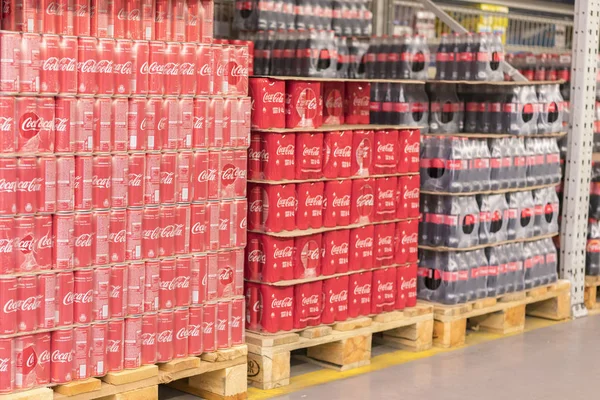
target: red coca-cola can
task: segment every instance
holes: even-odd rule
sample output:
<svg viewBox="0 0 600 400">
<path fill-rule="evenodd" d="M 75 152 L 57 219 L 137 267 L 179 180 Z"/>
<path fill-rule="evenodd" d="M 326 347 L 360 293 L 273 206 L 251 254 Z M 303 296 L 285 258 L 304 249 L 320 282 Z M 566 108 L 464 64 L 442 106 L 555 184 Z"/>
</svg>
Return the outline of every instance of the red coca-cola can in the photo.
<svg viewBox="0 0 600 400">
<path fill-rule="evenodd" d="M 17 310 L 19 307 L 17 299 L 17 278 L 2 278 L 0 281 L 0 305 L 2 306 L 0 314 L 1 318 L 0 331 L 3 334 L 12 334 L 17 332 Z"/>
<path fill-rule="evenodd" d="M 14 338 L 15 361 L 15 389 L 25 389 L 32 388 L 36 383 L 36 370 L 38 360 L 36 354 L 36 339 L 34 335 L 27 335 Z"/>
<path fill-rule="evenodd" d="M 128 148 L 131 151 L 142 151 L 147 149 L 148 133 L 147 129 L 151 128 L 153 133 L 154 114 L 149 113 L 150 109 L 148 105 L 149 102 L 146 98 L 136 97 L 134 98 L 129 98 L 127 112 L 127 130 L 129 139 Z M 153 143 L 153 139 L 151 139 L 152 143 L 151 149 L 154 149 Z M 152 133 L 151 137 L 155 137 Z"/>
<path fill-rule="evenodd" d="M 363 269 L 369 269 L 373 268 L 373 249 L 374 225 L 352 229 L 350 232 L 350 242 L 349 265 L 351 271 Z"/>
<path fill-rule="evenodd" d="M 109 208 L 111 205 L 111 175 L 112 157 L 109 155 L 94 155 L 92 162 L 92 208 Z"/>
<path fill-rule="evenodd" d="M 4 275 L 15 273 L 15 267 L 16 263 L 15 256 L 15 252 L 13 251 L 15 238 L 14 233 L 15 220 L 11 217 L 0 217 L 0 273 Z"/>
<path fill-rule="evenodd" d="M 142 70 L 148 74 L 148 94 L 153 95 L 165 95 L 165 85 L 163 72 L 166 61 L 166 43 L 159 41 L 149 41 L 149 52 L 148 61 L 145 67 L 141 66 Z"/>
<path fill-rule="evenodd" d="M 2 158 L 0 161 L 0 214 L 10 215 L 16 213 L 17 209 L 17 159 L 13 158 Z"/>
<path fill-rule="evenodd" d="M 175 286 L 177 282 L 176 269 L 176 263 L 175 258 L 168 258 L 160 261 L 160 270 L 159 272 L 160 276 L 159 287 L 159 309 L 169 309 L 175 307 Z"/>
<path fill-rule="evenodd" d="M 190 231 L 191 205 L 183 204 L 178 204 L 175 209 L 175 221 L 174 244 L 174 254 L 188 254 L 190 251 Z"/>
<path fill-rule="evenodd" d="M 352 172 L 351 170 L 352 160 L 352 131 L 336 131 L 332 132 L 326 132 L 323 134 L 324 140 L 323 150 L 324 154 L 323 161 L 323 175 L 327 178 L 350 177 Z"/>
<path fill-rule="evenodd" d="M 16 124 L 15 119 L 16 101 L 17 99 L 13 96 L 0 96 L 0 116 L 0 131 L 3 132 L 0 142 L 0 153 L 15 153 L 17 147 Z M 4 72 L 0 70 L 0 78 Z M 2 61 L 0 61 L 0 69 L 2 66 Z M 0 41 L 1 39 L 1 32 L 0 34 Z"/>
<path fill-rule="evenodd" d="M 392 311 L 395 309 L 397 288 L 396 287 L 396 268 L 386 268 L 384 269 L 378 269 L 373 271 L 372 292 L 372 299 L 371 312 L 376 314 L 384 312 Z"/>
<path fill-rule="evenodd" d="M 126 243 L 126 260 L 138 260 L 142 259 L 142 236 L 143 230 L 142 225 L 143 209 L 127 209 Z"/>
<path fill-rule="evenodd" d="M 75 151 L 82 153 L 89 153 L 93 151 L 94 129 L 94 106 L 95 100 L 92 98 L 83 98 L 79 97 L 77 104 L 77 115 L 76 122 L 77 126 L 75 138 Z"/>
<path fill-rule="evenodd" d="M 42 179 L 39 186 L 40 190 L 37 193 L 37 198 L 35 202 L 37 206 L 37 212 L 42 213 L 46 213 L 55 212 L 57 208 L 57 197 L 58 195 L 56 177 L 58 160 L 52 156 L 43 156 L 37 158 L 38 166 L 37 179 Z M 19 176 L 17 171 L 17 201 L 18 199 L 18 190 L 29 183 L 23 183 L 18 180 Z M 28 192 L 24 197 L 29 198 L 31 194 L 35 193 L 35 189 L 39 187 L 36 183 L 33 188 L 33 192 L 29 192 L 31 187 L 25 188 Z M 64 193 L 60 193 L 61 197 Z M 20 166 L 17 163 L 17 168 Z"/>
<path fill-rule="evenodd" d="M 35 222 L 35 217 L 31 216 L 14 217 L 13 237 L 15 250 L 13 254 L 14 260 L 13 269 L 19 272 L 30 272 L 38 269 L 34 254 L 38 244 L 39 239 L 36 235 Z"/>
<path fill-rule="evenodd" d="M 18 32 L 12 32 L 4 31 L 0 33 L 0 48 L 2 53 L 2 57 L 0 57 L 0 91 L 8 93 L 19 93 L 19 82 L 21 55 L 20 49 L 21 43 L 21 34 Z M 7 21 L 6 15 L 3 11 L 2 16 L 2 28 L 9 29 L 15 24 Z"/>
<path fill-rule="evenodd" d="M 194 119 L 193 121 L 194 105 L 193 99 L 189 98 L 183 98 L 179 100 L 178 111 L 178 149 L 192 149 L 193 129 Z"/>
<path fill-rule="evenodd" d="M 212 226 L 211 229 L 211 235 L 210 239 L 211 243 L 211 249 L 217 250 L 220 249 L 226 249 L 232 247 L 233 239 L 234 239 L 233 234 L 232 222 L 234 214 L 233 200 L 222 200 L 219 205 L 218 239 L 216 249 L 212 244 Z M 209 215 L 209 220 L 212 224 L 213 219 L 212 209 Z"/>
<path fill-rule="evenodd" d="M 374 246 L 374 261 L 375 267 L 392 266 L 395 262 L 395 223 L 388 223 L 386 224 L 380 224 L 375 226 Z"/>
<path fill-rule="evenodd" d="M 109 250 L 109 263 L 119 263 L 125 261 L 126 257 L 126 231 L 127 225 L 126 220 L 127 214 L 126 210 L 110 210 L 109 225 L 109 234 L 108 238 Z"/>
<path fill-rule="evenodd" d="M 72 272 L 59 272 L 56 276 L 56 307 L 55 324 L 57 327 L 73 325 L 73 311 L 74 289 L 74 277 Z"/>
<path fill-rule="evenodd" d="M 397 204 L 396 199 L 396 193 L 398 185 L 398 178 L 394 177 L 385 177 L 383 178 L 376 178 L 373 186 L 375 186 L 375 197 L 373 217 L 374 220 L 380 222 L 380 221 L 393 220 L 396 215 Z M 372 189 L 366 189 L 363 185 L 359 190 L 364 197 Z M 365 180 L 356 180 L 355 184 L 360 186 L 360 182 Z M 360 215 L 359 205 L 357 203 L 357 210 Z"/>
<path fill-rule="evenodd" d="M 353 182 L 350 180 L 340 180 L 338 181 L 329 181 L 325 182 L 324 193 L 323 226 L 327 227 L 344 226 L 351 224 L 351 195 Z"/>
<path fill-rule="evenodd" d="M 167 362 L 173 359 L 173 355 L 174 351 L 173 344 L 174 315 L 173 311 L 162 311 L 158 313 L 157 324 L 157 362 Z"/>
<path fill-rule="evenodd" d="M 323 249 L 323 255 L 321 265 L 323 275 L 331 275 L 339 273 L 344 273 L 348 271 L 349 262 L 350 234 L 350 230 L 338 230 L 323 233 L 322 245 Z"/>
<path fill-rule="evenodd" d="M 152 365 L 156 363 L 157 359 L 157 330 L 158 316 L 156 312 L 142 315 L 141 347 L 141 365 Z"/>
<path fill-rule="evenodd" d="M 215 300 L 217 298 L 218 276 L 218 258 L 217 254 L 213 253 L 209 253 L 207 256 L 206 269 L 206 285 L 204 285 L 206 288 L 206 299 L 209 301 Z"/>
<path fill-rule="evenodd" d="M 98 46 L 98 39 L 93 37 L 78 37 L 77 68 L 78 95 L 95 95 L 99 93 L 99 88 L 97 68 L 99 57 L 97 50 Z"/>
<path fill-rule="evenodd" d="M 207 146 L 210 148 L 223 148 L 223 117 L 224 99 L 221 97 L 211 97 L 209 100 L 207 119 Z"/>
<path fill-rule="evenodd" d="M 144 313 L 144 300 L 145 278 L 145 265 L 142 261 L 137 263 L 132 263 L 127 266 L 127 306 L 126 315 L 132 315 Z"/>
<path fill-rule="evenodd" d="M 74 272 L 74 286 L 73 309 L 75 320 L 78 323 L 90 323 L 94 317 L 92 315 L 93 311 L 93 292 L 94 284 L 93 280 L 94 276 L 94 272 L 91 268 L 84 270 L 79 270 Z"/>
<path fill-rule="evenodd" d="M 188 353 L 190 356 L 195 355 L 200 355 L 203 351 L 203 317 L 204 311 L 202 305 L 189 307 L 189 312 L 188 329 L 187 333 L 188 337 Z"/>
<path fill-rule="evenodd" d="M 58 77 L 59 91 L 62 94 L 76 95 L 79 89 L 78 80 L 78 71 L 79 65 L 78 61 L 79 51 L 79 44 L 77 36 L 63 36 L 60 37 L 60 56 Z"/>
<path fill-rule="evenodd" d="M 113 152 L 124 152 L 128 150 L 128 143 L 129 139 L 128 134 L 128 120 L 129 102 L 127 98 L 116 98 L 112 100 L 111 121 L 111 146 Z"/>
<path fill-rule="evenodd" d="M 59 74 L 61 57 L 60 44 L 60 36 L 53 34 L 43 34 L 41 37 L 40 50 L 40 72 L 39 76 L 40 80 L 40 93 L 49 94 L 55 94 L 59 92 Z"/>
<path fill-rule="evenodd" d="M 209 223 L 207 217 L 206 204 L 192 204 L 190 207 L 190 220 L 189 224 L 190 228 L 190 252 L 203 252 L 207 250 Z"/>
<path fill-rule="evenodd" d="M 18 305 L 17 310 L 17 330 L 21 332 L 31 332 L 37 330 L 37 317 L 41 303 L 38 297 L 38 291 L 37 276 L 23 276 L 18 278 L 17 279 L 17 301 Z"/>
<path fill-rule="evenodd" d="M 196 67 L 197 53 L 198 51 L 196 43 L 188 38 L 188 41 L 181 44 L 178 60 L 179 66 L 179 77 L 181 88 L 181 95 L 194 96 L 196 93 Z M 192 4 L 192 9 L 196 4 Z M 196 22 L 195 18 L 191 21 Z M 188 4 L 188 11 L 190 7 Z M 188 29 L 189 25 L 187 25 Z"/>
<path fill-rule="evenodd" d="M 346 95 L 345 120 L 346 124 L 369 124 L 370 83 L 358 82 L 346 82 L 345 91 Z"/>
<path fill-rule="evenodd" d="M 177 164 L 178 154 L 174 152 L 161 153 L 160 166 L 160 196 L 159 196 L 161 204 L 173 204 L 176 200 L 176 179 L 175 172 L 177 169 Z"/>
<path fill-rule="evenodd" d="M 191 201 L 192 177 L 193 173 L 192 170 L 194 163 L 194 153 L 185 151 L 187 152 L 183 152 L 177 153 L 177 174 L 175 177 L 175 201 L 178 203 L 183 203 Z"/>
<path fill-rule="evenodd" d="M 232 222 L 231 227 L 233 236 L 232 239 L 232 246 L 238 248 L 242 248 L 246 246 L 247 240 L 247 209 L 248 207 L 246 199 L 239 199 L 233 201 L 232 218 Z"/>
<path fill-rule="evenodd" d="M 169 257 L 175 255 L 175 236 L 179 228 L 176 223 L 176 205 L 168 205 L 166 206 L 161 206 L 159 213 L 159 239 L 158 254 L 162 257 Z"/>
<path fill-rule="evenodd" d="M 53 214 L 53 221 L 54 251 L 53 253 L 54 269 L 61 270 L 73 268 L 74 240 L 73 236 L 74 228 L 74 214 Z"/>
<path fill-rule="evenodd" d="M 114 82 L 114 74 L 113 70 L 115 51 L 115 40 L 111 38 L 97 38 L 97 57 L 95 67 L 96 78 L 98 90 L 97 95 L 110 95 L 114 94 L 115 87 Z"/>
<path fill-rule="evenodd" d="M 234 298 L 231 302 L 231 317 L 229 323 L 231 331 L 231 346 L 242 345 L 245 341 L 245 334 L 244 325 L 245 317 L 244 312 L 245 308 L 244 299 L 242 298 Z"/>
<path fill-rule="evenodd" d="M 128 270 L 127 265 L 116 265 L 111 267 L 109 282 L 109 304 L 110 318 L 123 318 L 127 313 L 127 306 Z"/>
<path fill-rule="evenodd" d="M 298 202 L 298 207 L 296 215 L 296 225 L 298 229 L 303 229 L 303 230 L 311 228 L 315 229 L 320 228 L 323 224 L 323 202 L 324 198 L 323 194 L 324 190 L 324 182 L 309 182 L 305 183 L 296 184 L 296 190 Z"/>
<path fill-rule="evenodd" d="M 179 66 L 180 62 L 179 59 L 181 51 L 181 44 L 176 42 L 167 42 L 165 47 L 164 54 L 165 61 L 163 71 L 163 76 L 165 92 L 163 93 L 166 95 L 178 96 L 181 92 L 181 82 L 179 72 Z"/>
<path fill-rule="evenodd" d="M 78 326 L 73 329 L 74 343 L 73 373 L 72 380 L 81 380 L 89 378 L 92 375 L 89 367 L 89 360 L 91 349 L 90 343 L 91 327 L 90 325 L 85 325 L 83 326 Z"/>
<path fill-rule="evenodd" d="M 149 58 L 149 50 L 150 52 L 149 42 L 145 40 L 134 40 L 132 49 L 133 73 L 133 79 L 135 83 L 132 89 L 132 94 L 143 95 L 149 94 L 149 83 L 148 74 L 149 70 L 148 66 Z"/>
<path fill-rule="evenodd" d="M 93 262 L 92 249 L 93 237 L 95 233 L 93 229 L 92 212 L 83 212 L 75 214 L 74 219 L 74 268 L 80 268 L 92 266 Z"/>
<path fill-rule="evenodd" d="M 173 336 L 173 344 L 174 358 L 182 358 L 188 356 L 188 331 L 189 315 L 188 308 L 179 308 L 174 311 Z"/>
<path fill-rule="evenodd" d="M 419 175 L 413 175 L 411 176 L 403 176 L 399 177 L 397 191 L 398 189 L 398 206 L 396 216 L 396 218 L 402 219 L 407 218 L 419 218 L 419 212 L 420 184 Z"/>
<path fill-rule="evenodd" d="M 106 373 L 107 355 L 106 357 L 107 349 L 108 323 L 104 322 L 94 324 L 91 328 L 90 339 L 91 354 L 89 359 L 90 371 L 90 376 L 101 376 Z"/>
<path fill-rule="evenodd" d="M 55 327 L 55 316 L 57 301 L 56 295 L 57 287 L 57 278 L 56 274 L 52 274 L 44 274 L 38 275 L 37 280 L 38 296 L 40 299 L 40 306 L 38 310 L 37 320 L 39 329 L 51 329 Z"/>
<path fill-rule="evenodd" d="M 142 316 L 133 316 L 125 319 L 124 346 L 124 369 L 130 369 L 139 368 L 141 365 L 142 343 L 141 337 L 142 335 Z"/>
<path fill-rule="evenodd" d="M 92 186 L 93 164 L 93 156 L 75 156 L 75 177 L 73 187 L 75 195 L 75 210 L 92 210 Z M 69 211 L 67 210 L 58 210 L 61 211 Z"/>
<path fill-rule="evenodd" d="M 203 308 L 204 308 L 203 319 L 203 344 L 205 352 L 215 351 L 217 348 L 217 336 L 216 332 L 217 320 L 217 303 L 206 303 Z"/>
<path fill-rule="evenodd" d="M 159 243 L 161 230 L 160 225 L 160 207 L 147 207 L 143 209 L 142 224 L 142 258 L 157 258 L 159 255 Z"/>
<path fill-rule="evenodd" d="M 293 313 L 294 315 L 294 328 L 299 329 L 319 325 L 321 321 L 321 314 L 323 311 L 323 304 L 324 298 L 322 289 L 323 281 L 318 281 L 314 282 L 310 282 L 297 285 L 294 286 L 294 295 L 295 301 Z"/>
<path fill-rule="evenodd" d="M 8 393 L 13 391 L 15 387 L 15 352 L 13 338 L 8 338 L 6 339 L 0 339 L 0 357 L 4 360 L 6 360 L 4 364 L 5 368 L 0 369 L 0 393 Z"/>
<path fill-rule="evenodd" d="M 21 37 L 21 46 L 19 88 L 20 93 L 25 94 L 35 94 L 39 92 L 40 88 L 39 86 L 41 61 L 40 57 L 41 35 L 34 33 L 23 33 Z"/>
<path fill-rule="evenodd" d="M 104 97 L 95 99 L 94 106 L 93 138 L 93 151 L 97 153 L 106 152 L 111 152 L 112 118 L 112 99 L 110 98 Z"/>
<path fill-rule="evenodd" d="M 214 81 L 213 67 L 214 63 L 214 54 L 213 47 L 207 44 L 199 44 L 197 48 L 197 63 L 196 86 L 196 95 L 207 95 L 212 94 Z"/>
<path fill-rule="evenodd" d="M 398 160 L 398 130 L 378 130 L 374 132 L 374 137 L 373 172 L 375 174 L 392 174 L 396 172 Z"/>
<path fill-rule="evenodd" d="M 227 300 L 228 301 L 219 301 L 217 304 L 217 323 L 216 327 L 217 345 L 217 349 L 225 349 L 231 347 L 231 328 L 230 324 L 231 314 L 231 301 Z"/>
<path fill-rule="evenodd" d="M 78 112 L 77 107 L 78 102 L 76 97 L 62 97 L 55 100 L 55 152 L 60 153 L 62 152 L 67 153 L 73 152 L 75 147 L 75 136 L 76 136 Z"/>
<path fill-rule="evenodd" d="M 176 270 L 175 277 L 176 275 L 175 292 L 175 307 L 189 306 L 191 297 L 191 279 L 192 257 L 178 257 L 176 260 Z"/>
<path fill-rule="evenodd" d="M 145 266 L 144 311 L 146 312 L 159 310 L 160 263 L 157 259 L 150 261 L 146 261 Z"/>
<path fill-rule="evenodd" d="M 76 176 L 77 172 L 82 174 L 87 171 L 82 171 L 85 162 L 80 163 L 79 170 L 76 170 L 76 160 L 74 156 L 61 156 L 56 158 L 56 211 L 63 212 L 73 211 L 75 207 L 75 195 Z M 78 183 L 79 187 L 77 190 L 80 195 L 79 199 L 81 207 L 84 194 L 81 180 L 83 175 L 80 175 Z"/>
<path fill-rule="evenodd" d="M 144 198 L 145 188 L 144 188 L 146 164 L 146 159 L 145 154 L 141 153 L 129 155 L 128 170 L 128 189 L 127 202 L 130 207 L 143 206 L 144 204 Z"/>
<path fill-rule="evenodd" d="M 51 332 L 43 333 L 35 335 L 35 351 L 37 355 L 36 378 L 36 385 L 46 385 L 50 383 L 51 375 Z"/>
<path fill-rule="evenodd" d="M 161 163 L 161 153 L 146 153 L 146 161 L 144 177 L 144 205 L 156 205 L 160 204 L 160 189 L 161 173 L 160 169 Z"/>
<path fill-rule="evenodd" d="M 209 182 L 218 182 L 216 178 L 217 170 L 218 166 L 209 166 L 209 153 L 205 151 L 197 151 L 193 153 L 193 163 L 192 186 L 192 193 L 191 197 L 192 201 L 206 201 L 208 198 L 208 190 Z M 221 159 L 217 157 L 217 162 Z"/>
<path fill-rule="evenodd" d="M 114 64 L 112 69 L 115 89 L 113 94 L 125 96 L 131 95 L 132 91 L 132 85 L 134 74 L 132 57 L 133 45 L 133 41 L 125 39 L 116 39 L 114 49 Z"/>
<path fill-rule="evenodd" d="M 350 221 L 353 224 L 359 223 L 364 224 L 374 221 L 374 214 L 377 209 L 374 202 L 377 200 L 381 218 L 389 217 L 389 210 L 395 208 L 395 199 L 389 199 L 389 195 L 386 191 L 390 184 L 393 185 L 396 179 L 391 177 L 386 186 L 382 192 L 377 192 L 377 180 L 371 179 L 358 179 L 352 181 L 352 199 Z M 381 198 L 377 197 L 381 193 Z"/>
<path fill-rule="evenodd" d="M 72 378 L 74 355 L 74 338 L 73 329 L 68 328 L 66 329 L 62 329 L 51 332 L 51 361 L 50 365 L 51 369 L 51 383 L 66 383 L 71 381 L 73 377 Z"/>
<path fill-rule="evenodd" d="M 93 234 L 92 243 L 93 265 L 105 265 L 110 263 L 109 254 L 109 243 L 108 239 L 110 232 L 110 210 L 95 210 L 92 214 L 92 222 Z"/>
<path fill-rule="evenodd" d="M 30 214 L 38 211 L 37 199 L 40 195 L 42 188 L 43 178 L 38 176 L 38 163 L 36 157 L 23 157 L 18 159 L 17 164 L 17 184 L 16 189 L 17 213 L 22 214 Z"/>
<path fill-rule="evenodd" d="M 206 254 L 197 254 L 192 256 L 192 260 L 190 276 L 191 288 L 191 304 L 201 304 L 207 299 L 207 286 L 208 282 L 207 271 L 207 267 L 208 258 Z"/>
<path fill-rule="evenodd" d="M 117 372 L 123 370 L 124 350 L 124 319 L 109 321 L 108 324 L 108 329 L 106 347 L 106 372 Z"/>
<path fill-rule="evenodd" d="M 352 138 L 352 148 L 353 154 L 352 158 L 351 175 L 354 176 L 368 176 L 373 174 L 372 170 L 373 158 L 374 135 L 373 131 L 363 130 L 365 131 L 353 131 Z"/>
<path fill-rule="evenodd" d="M 207 124 L 209 99 L 205 97 L 198 97 L 194 99 L 193 106 L 193 116 L 192 139 L 192 148 L 207 148 Z"/>
<path fill-rule="evenodd" d="M 102 267 L 94 270 L 93 281 L 93 295 L 92 318 L 93 321 L 99 321 L 109 319 L 109 292 L 111 269 L 110 267 Z"/>
</svg>

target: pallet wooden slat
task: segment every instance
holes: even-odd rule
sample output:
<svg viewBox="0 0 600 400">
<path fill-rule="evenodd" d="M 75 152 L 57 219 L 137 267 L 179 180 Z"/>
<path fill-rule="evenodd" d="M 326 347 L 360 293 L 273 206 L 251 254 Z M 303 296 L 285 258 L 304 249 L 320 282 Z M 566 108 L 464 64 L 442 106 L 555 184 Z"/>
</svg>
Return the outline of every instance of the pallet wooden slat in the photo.
<svg viewBox="0 0 600 400">
<path fill-rule="evenodd" d="M 377 340 L 393 342 L 394 347 L 404 348 L 414 351 L 421 351 L 431 347 L 433 323 L 433 306 L 418 301 L 417 306 L 403 311 L 396 311 L 369 317 L 362 317 L 332 324 L 309 328 L 292 333 L 286 332 L 275 334 L 263 334 L 247 331 L 248 352 L 248 378 L 252 385 L 264 389 L 271 389 L 289 384 L 291 351 L 306 348 L 306 356 L 293 356 L 322 366 L 342 371 L 370 364 L 372 343 L 374 334 L 378 335 Z M 388 336 L 379 334 L 382 332 L 391 334 Z"/>
</svg>

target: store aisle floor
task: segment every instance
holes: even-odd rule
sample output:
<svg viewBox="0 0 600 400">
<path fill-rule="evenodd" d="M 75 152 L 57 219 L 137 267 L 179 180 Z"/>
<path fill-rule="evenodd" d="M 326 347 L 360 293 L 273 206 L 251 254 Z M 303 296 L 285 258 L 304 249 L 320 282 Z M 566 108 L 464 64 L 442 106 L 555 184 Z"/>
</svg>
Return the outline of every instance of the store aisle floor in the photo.
<svg viewBox="0 0 600 400">
<path fill-rule="evenodd" d="M 600 329 L 600 315 L 589 317 L 471 346 L 341 380 L 303 389 L 274 399 L 283 400 L 344 400 L 393 399 L 446 400 L 478 398 L 487 400 L 522 399 L 562 400 L 566 398 L 577 399 L 595 394 L 592 383 L 597 377 L 597 367 L 600 356 L 600 348 L 598 340 Z M 161 399 L 190 400 L 194 398 L 175 391 L 161 391 Z"/>
</svg>

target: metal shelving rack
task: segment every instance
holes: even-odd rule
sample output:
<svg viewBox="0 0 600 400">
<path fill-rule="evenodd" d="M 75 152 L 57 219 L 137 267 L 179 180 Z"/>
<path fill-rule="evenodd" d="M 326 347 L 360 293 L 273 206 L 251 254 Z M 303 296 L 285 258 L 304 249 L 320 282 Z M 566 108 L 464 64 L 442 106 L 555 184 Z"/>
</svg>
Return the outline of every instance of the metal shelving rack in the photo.
<svg viewBox="0 0 600 400">
<path fill-rule="evenodd" d="M 507 46 L 507 51 L 531 51 L 537 53 L 546 51 L 559 52 L 572 50 L 571 93 L 568 149 L 567 153 L 561 229 L 561 240 L 559 277 L 571 281 L 571 301 L 573 316 L 578 317 L 588 315 L 584 304 L 585 267 L 590 177 L 591 169 L 594 110 L 596 87 L 596 71 L 600 26 L 600 0 L 575 0 L 575 7 L 559 3 L 540 1 L 521 3 L 511 0 L 494 0 L 485 3 L 508 6 L 512 10 L 507 16 L 514 25 L 529 23 L 528 29 L 536 29 L 536 24 L 558 24 L 566 28 L 564 46 L 546 46 L 544 42 L 537 46 Z M 391 34 L 393 9 L 398 4 L 416 9 L 421 8 L 432 12 L 450 29 L 461 33 L 468 30 L 453 18 L 468 14 L 474 10 L 481 15 L 482 10 L 468 9 L 475 0 L 420 0 L 383 0 L 374 11 L 374 31 L 379 34 Z M 514 81 L 522 81 L 526 79 L 509 65 L 505 63 L 504 68 L 511 72 Z M 515 35 L 523 33 L 516 30 Z M 531 12 L 544 15 L 537 16 Z"/>
</svg>

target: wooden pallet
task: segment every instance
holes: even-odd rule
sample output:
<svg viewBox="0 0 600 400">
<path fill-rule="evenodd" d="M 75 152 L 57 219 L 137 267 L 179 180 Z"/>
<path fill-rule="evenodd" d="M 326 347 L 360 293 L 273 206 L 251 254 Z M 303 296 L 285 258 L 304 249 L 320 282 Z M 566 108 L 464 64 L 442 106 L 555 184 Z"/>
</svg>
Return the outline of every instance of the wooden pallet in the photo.
<svg viewBox="0 0 600 400">
<path fill-rule="evenodd" d="M 39 388 L 0 396 L 0 400 L 91 400 L 95 399 L 110 400 L 158 400 L 158 384 L 166 384 L 180 390 L 211 400 L 241 400 L 246 399 L 247 384 L 246 376 L 247 362 L 247 345 L 241 345 L 229 349 L 203 354 L 199 357 L 189 357 L 155 365 L 148 365 L 135 369 L 112 372 L 100 378 L 91 378 L 86 380 L 73 382 L 48 388 Z"/>
<path fill-rule="evenodd" d="M 597 289 L 600 284 L 600 276 L 585 276 L 584 299 L 584 303 L 590 314 L 600 313 L 600 304 L 597 297 L 598 293 Z"/>
<path fill-rule="evenodd" d="M 416 307 L 400 311 L 386 313 L 370 317 L 362 317 L 330 325 L 324 325 L 293 332 L 285 332 L 277 334 L 266 334 L 246 332 L 246 340 L 248 347 L 248 379 L 252 385 L 264 390 L 289 385 L 291 351 L 306 348 L 305 360 L 340 371 L 370 364 L 371 354 L 371 346 L 374 335 L 378 335 L 377 340 L 395 347 L 415 351 L 420 351 L 432 348 L 433 306 L 419 302 Z"/>
<path fill-rule="evenodd" d="M 434 314 L 433 344 L 438 347 L 452 348 L 464 345 L 467 326 L 486 331 L 502 334 L 510 334 L 524 331 L 526 315 L 555 320 L 562 320 L 570 317 L 570 283 L 565 280 L 560 280 L 556 283 L 524 291 L 457 305 L 445 305 L 429 303 L 433 306 Z"/>
</svg>

